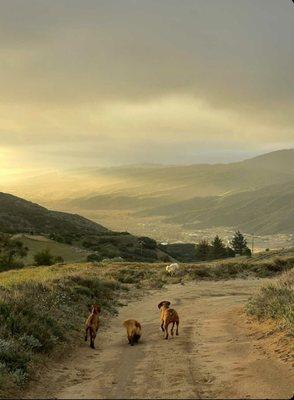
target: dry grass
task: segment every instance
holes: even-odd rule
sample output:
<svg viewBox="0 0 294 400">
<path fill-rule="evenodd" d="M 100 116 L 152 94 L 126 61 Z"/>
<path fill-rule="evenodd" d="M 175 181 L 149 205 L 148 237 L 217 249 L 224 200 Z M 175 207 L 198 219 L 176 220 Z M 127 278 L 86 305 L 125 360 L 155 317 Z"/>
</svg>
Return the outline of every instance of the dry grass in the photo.
<svg viewBox="0 0 294 400">
<path fill-rule="evenodd" d="M 275 282 L 262 287 L 259 293 L 250 300 L 247 305 L 247 310 L 248 314 L 256 316 L 258 319 L 263 320 L 269 319 L 277 321 L 281 329 L 286 328 L 294 336 L 294 270 L 293 268 L 286 272 Z"/>
<path fill-rule="evenodd" d="M 35 371 L 37 365 L 48 356 L 57 352 L 62 353 L 73 343 L 83 337 L 82 329 L 92 303 L 97 303 L 102 306 L 104 320 L 107 315 L 115 313 L 119 305 L 118 294 L 126 288 L 118 282 L 104 275 L 101 268 L 89 264 L 79 265 L 26 268 L 18 271 L 5 272 L 0 275 L 0 396 L 5 395 L 17 385 L 22 386 L 26 384 Z"/>
</svg>

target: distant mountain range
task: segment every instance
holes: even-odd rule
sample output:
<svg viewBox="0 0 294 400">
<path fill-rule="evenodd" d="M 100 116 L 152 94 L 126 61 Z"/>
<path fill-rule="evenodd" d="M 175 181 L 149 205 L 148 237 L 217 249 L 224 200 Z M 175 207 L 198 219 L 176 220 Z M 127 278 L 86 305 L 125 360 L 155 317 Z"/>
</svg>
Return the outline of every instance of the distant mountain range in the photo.
<svg viewBox="0 0 294 400">
<path fill-rule="evenodd" d="M 128 177 L 132 176 L 138 183 L 129 196 L 114 193 L 89 196 L 72 200 L 68 204 L 82 210 L 113 209 L 130 209 L 139 217 L 150 217 L 157 216 L 164 217 L 165 222 L 181 224 L 187 229 L 198 229 L 224 226 L 237 228 L 258 234 L 294 233 L 294 149 L 273 152 L 237 163 L 209 165 L 175 166 L 137 167 L 131 170 L 125 167 L 116 172 L 114 168 L 107 173 Z M 148 188 L 148 195 L 141 194 Z M 144 181 L 144 190 L 141 189 Z"/>
<path fill-rule="evenodd" d="M 294 149 L 287 149 L 273 152 L 243 161 L 226 164 L 199 164 L 178 166 L 148 165 L 139 165 L 104 168 L 87 168 L 75 171 L 32 178 L 27 182 L 20 182 L 12 188 L 12 193 L 25 193 L 29 198 L 51 207 L 86 215 L 104 214 L 108 216 L 113 214 L 117 226 L 120 226 L 115 213 L 121 212 L 139 219 L 157 216 L 165 221 L 182 225 L 186 228 L 208 228 L 218 226 L 235 227 L 259 234 L 284 232 L 291 233 L 293 222 Z"/>
<path fill-rule="evenodd" d="M 140 212 L 140 215 L 157 216 L 164 216 L 166 222 L 177 223 L 181 224 L 187 228 L 195 229 L 199 229 L 224 226 L 242 230 L 248 233 L 255 233 L 263 235 L 277 233 L 294 233 L 294 181 L 281 184 L 271 185 L 258 189 L 229 195 L 205 197 L 203 198 L 198 197 L 188 200 Z"/>
</svg>

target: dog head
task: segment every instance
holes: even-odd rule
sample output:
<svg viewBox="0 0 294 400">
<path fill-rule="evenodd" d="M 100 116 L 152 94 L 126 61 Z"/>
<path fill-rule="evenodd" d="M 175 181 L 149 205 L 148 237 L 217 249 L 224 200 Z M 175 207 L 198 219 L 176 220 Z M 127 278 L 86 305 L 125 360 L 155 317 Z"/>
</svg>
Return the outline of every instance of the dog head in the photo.
<svg viewBox="0 0 294 400">
<path fill-rule="evenodd" d="M 101 311 L 101 309 L 99 305 L 97 304 L 93 304 L 92 307 L 92 313 L 97 314 L 99 314 Z"/>
<path fill-rule="evenodd" d="M 167 309 L 169 307 L 171 303 L 168 301 L 163 301 L 159 303 L 158 306 L 159 310 L 162 306 L 165 306 Z"/>
</svg>

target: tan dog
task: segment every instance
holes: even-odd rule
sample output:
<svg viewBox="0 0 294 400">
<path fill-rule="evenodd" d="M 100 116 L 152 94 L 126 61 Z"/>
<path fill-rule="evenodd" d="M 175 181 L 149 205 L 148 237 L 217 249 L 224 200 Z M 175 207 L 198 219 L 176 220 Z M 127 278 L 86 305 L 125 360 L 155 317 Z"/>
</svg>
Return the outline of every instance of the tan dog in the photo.
<svg viewBox="0 0 294 400">
<path fill-rule="evenodd" d="M 91 313 L 87 319 L 86 322 L 86 328 L 85 341 L 87 341 L 88 335 L 89 333 L 90 339 L 90 347 L 94 349 L 95 349 L 94 343 L 99 326 L 99 315 L 101 310 L 99 305 L 95 304 L 93 304 L 92 308 Z"/>
<path fill-rule="evenodd" d="M 132 347 L 136 342 L 137 344 L 141 336 L 142 332 L 141 324 L 137 321 L 133 319 L 131 319 L 124 321 L 123 325 L 123 327 L 124 325 L 127 331 L 127 335 L 129 343 Z"/>
<path fill-rule="evenodd" d="M 173 331 L 175 323 L 176 325 L 176 335 L 179 335 L 178 329 L 179 325 L 179 317 L 177 313 L 174 309 L 170 309 L 169 307 L 171 303 L 168 301 L 163 301 L 158 304 L 158 308 L 160 309 L 161 315 L 160 313 L 161 327 L 162 331 L 165 332 L 165 339 L 168 339 L 169 334 L 168 333 L 168 327 L 172 322 L 171 334 L 173 337 L 174 333 Z"/>
</svg>

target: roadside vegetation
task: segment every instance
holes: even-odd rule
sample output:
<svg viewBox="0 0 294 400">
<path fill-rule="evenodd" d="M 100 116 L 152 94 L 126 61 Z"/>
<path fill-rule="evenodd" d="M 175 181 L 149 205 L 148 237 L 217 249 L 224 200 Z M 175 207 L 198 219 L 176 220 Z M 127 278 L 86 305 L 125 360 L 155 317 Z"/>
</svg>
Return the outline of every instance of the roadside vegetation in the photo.
<svg viewBox="0 0 294 400">
<path fill-rule="evenodd" d="M 108 315 L 115 314 L 119 304 L 117 293 L 127 291 L 125 287 L 114 280 L 103 276 L 96 267 L 85 264 L 66 267 L 62 266 L 26 268 L 2 273 L 0 279 L 0 397 L 6 396 L 16 386 L 23 387 L 34 374 L 38 364 L 49 356 L 59 353 L 60 354 L 79 338 L 83 337 L 82 331 L 85 319 L 93 302 L 98 302 L 102 306 L 104 320 Z"/>
<path fill-rule="evenodd" d="M 265 320 L 270 319 L 276 321 L 282 329 L 284 328 L 288 330 L 292 336 L 294 333 L 294 268 L 282 274 L 280 278 L 274 283 L 268 284 L 262 287 L 258 294 L 249 300 L 246 309 L 248 314 L 255 316 L 260 320 Z"/>
<path fill-rule="evenodd" d="M 236 255 L 241 256 L 251 256 L 251 250 L 248 248 L 246 239 L 240 231 L 236 231 L 229 245 L 225 245 L 222 239 L 217 234 L 211 242 L 206 239 L 201 239 L 198 244 L 190 243 L 182 243 L 164 244 L 158 245 L 161 249 L 180 262 L 188 262 L 207 261 L 223 259 L 235 257 Z"/>
<path fill-rule="evenodd" d="M 35 375 L 39 365 L 45 362 L 50 357 L 61 356 L 76 342 L 82 343 L 84 322 L 92 303 L 99 303 L 102 308 L 102 327 L 109 317 L 117 312 L 117 308 L 135 296 L 140 296 L 147 289 L 160 289 L 169 284 L 185 283 L 190 281 L 215 280 L 258 277 L 259 278 L 275 276 L 293 268 L 294 258 L 289 258 L 261 261 L 245 258 L 198 264 L 181 264 L 177 274 L 172 276 L 166 272 L 166 263 L 132 263 L 107 261 L 78 264 L 58 264 L 50 266 L 25 267 L 19 270 L 15 269 L 0 273 L 0 396 L 6 395 L 16 387 L 23 387 Z M 287 299 L 289 289 L 288 278 L 283 278 L 278 289 L 271 289 L 265 294 L 271 293 L 271 301 L 268 301 L 268 308 L 277 294 L 281 302 Z M 266 311 L 266 304 L 261 297 L 251 302 L 251 312 L 263 306 Z M 287 323 L 293 322 L 293 314 L 287 312 L 287 306 L 281 314 Z M 284 275 L 291 277 L 293 286 L 293 274 Z"/>
<path fill-rule="evenodd" d="M 64 262 L 100 262 L 106 259 L 134 262 L 168 262 L 173 260 L 185 263 L 217 260 L 236 257 L 234 255 L 252 256 L 243 233 L 237 231 L 232 239 L 229 246 L 225 245 L 222 239 L 217 234 L 210 244 L 207 240 L 201 240 L 198 244 L 188 243 L 160 244 L 148 237 L 135 237 L 126 232 L 120 232 L 105 233 L 98 235 L 86 235 L 83 241 L 71 244 L 59 234 L 41 235 L 31 235 L 19 234 L 15 235 L 9 234 L 0 234 L 0 271 L 16 268 L 21 268 L 25 265 L 51 265 Z"/>
</svg>

